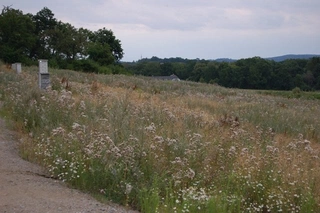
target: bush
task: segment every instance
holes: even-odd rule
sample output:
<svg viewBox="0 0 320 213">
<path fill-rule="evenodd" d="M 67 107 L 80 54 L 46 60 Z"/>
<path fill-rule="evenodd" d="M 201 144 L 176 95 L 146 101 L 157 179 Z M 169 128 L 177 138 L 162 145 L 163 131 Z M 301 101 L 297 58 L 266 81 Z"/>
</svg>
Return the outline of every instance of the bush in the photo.
<svg viewBox="0 0 320 213">
<path fill-rule="evenodd" d="M 84 59 L 86 60 L 82 60 L 81 63 L 81 70 L 85 72 L 91 72 L 98 73 L 99 71 L 100 66 L 99 65 L 98 63 L 94 61 L 89 59 Z"/>
<path fill-rule="evenodd" d="M 296 88 L 292 89 L 292 92 L 295 97 L 300 97 L 301 95 L 301 89 L 298 87 L 294 87 Z"/>
</svg>

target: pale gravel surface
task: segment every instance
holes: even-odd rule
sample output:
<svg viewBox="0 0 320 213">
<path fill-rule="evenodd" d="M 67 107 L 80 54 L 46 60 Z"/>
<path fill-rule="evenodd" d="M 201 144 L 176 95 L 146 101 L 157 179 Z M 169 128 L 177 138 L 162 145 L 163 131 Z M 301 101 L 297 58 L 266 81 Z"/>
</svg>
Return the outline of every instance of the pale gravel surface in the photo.
<svg viewBox="0 0 320 213">
<path fill-rule="evenodd" d="M 45 175 L 44 170 L 39 166 L 26 161 L 19 157 L 17 147 L 18 141 L 15 133 L 7 128 L 4 121 L 0 118 L 0 213 L 77 213 L 92 213 L 96 212 L 117 213 L 126 213 L 124 212 L 136 213 L 136 212 L 114 204 L 104 204 L 97 201 L 89 195 L 74 189 L 69 188 L 61 182 L 53 179 L 44 177 Z"/>
</svg>

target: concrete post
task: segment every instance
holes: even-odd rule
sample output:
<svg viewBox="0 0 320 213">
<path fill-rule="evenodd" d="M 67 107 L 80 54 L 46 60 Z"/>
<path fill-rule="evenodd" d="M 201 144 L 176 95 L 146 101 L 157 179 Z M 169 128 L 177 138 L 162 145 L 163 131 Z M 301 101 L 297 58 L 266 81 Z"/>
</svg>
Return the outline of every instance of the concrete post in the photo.
<svg viewBox="0 0 320 213">
<path fill-rule="evenodd" d="M 11 65 L 11 69 L 15 71 L 16 71 L 16 63 L 14 63 Z"/>
<path fill-rule="evenodd" d="M 50 77 L 48 71 L 48 60 L 40 59 L 39 62 L 39 88 L 44 89 L 46 89 L 50 84 Z"/>
<path fill-rule="evenodd" d="M 15 63 L 16 72 L 19 74 L 20 74 L 22 69 L 21 68 L 21 63 Z"/>
</svg>

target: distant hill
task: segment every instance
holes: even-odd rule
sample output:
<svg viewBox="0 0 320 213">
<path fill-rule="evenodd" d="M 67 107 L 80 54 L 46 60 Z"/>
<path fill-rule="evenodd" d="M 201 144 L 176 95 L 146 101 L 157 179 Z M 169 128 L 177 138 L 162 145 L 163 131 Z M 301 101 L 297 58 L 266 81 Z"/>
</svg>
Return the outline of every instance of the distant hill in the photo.
<svg viewBox="0 0 320 213">
<path fill-rule="evenodd" d="M 288 54 L 286 55 L 265 58 L 263 59 L 272 60 L 276 62 L 279 62 L 290 59 L 309 59 L 313 57 L 320 57 L 320 55 L 314 54 Z M 214 61 L 221 62 L 227 62 L 229 63 L 237 61 L 237 59 L 223 58 L 219 58 L 214 60 Z"/>
<path fill-rule="evenodd" d="M 312 54 L 296 54 L 298 55 L 293 54 L 290 54 L 286 55 L 273 57 L 267 58 L 264 59 L 272 60 L 276 62 L 279 62 L 290 59 L 309 59 L 315 57 L 320 57 L 320 55 Z"/>
<path fill-rule="evenodd" d="M 273 57 L 263 58 L 267 60 L 272 60 L 276 62 L 279 62 L 290 59 L 309 59 L 315 57 L 320 57 L 320 54 L 289 54 L 285 55 Z M 178 57 L 172 58 L 174 57 L 168 58 L 164 58 L 164 59 L 154 56 L 151 58 L 146 58 L 138 60 L 138 62 L 151 62 L 168 63 L 183 62 L 187 62 L 191 60 L 195 60 L 199 61 L 200 60 L 205 60 L 203 59 L 190 59 Z M 231 63 L 236 61 L 239 59 L 225 58 L 219 58 L 211 60 L 208 61 L 224 62 Z M 122 62 L 125 63 L 127 62 Z"/>
<path fill-rule="evenodd" d="M 219 59 L 215 59 L 214 61 L 219 62 L 228 62 L 229 63 L 237 61 L 236 59 L 224 58 L 217 58 Z"/>
</svg>

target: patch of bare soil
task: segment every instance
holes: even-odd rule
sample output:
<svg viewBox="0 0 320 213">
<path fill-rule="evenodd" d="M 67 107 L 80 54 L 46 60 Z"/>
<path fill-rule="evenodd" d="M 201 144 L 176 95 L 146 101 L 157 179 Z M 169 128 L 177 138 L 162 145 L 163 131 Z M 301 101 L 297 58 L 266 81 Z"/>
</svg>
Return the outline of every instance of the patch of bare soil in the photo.
<svg viewBox="0 0 320 213">
<path fill-rule="evenodd" d="M 14 132 L 6 128 L 4 121 L 0 119 L 0 213 L 59 213 L 63 212 L 74 213 L 104 212 L 113 213 L 136 212 L 114 204 L 108 204 L 100 203 L 89 195 L 81 192 L 77 190 L 68 188 L 66 185 L 59 181 L 46 177 L 44 170 L 39 166 L 26 161 L 19 157 L 17 148 L 18 142 Z"/>
</svg>

